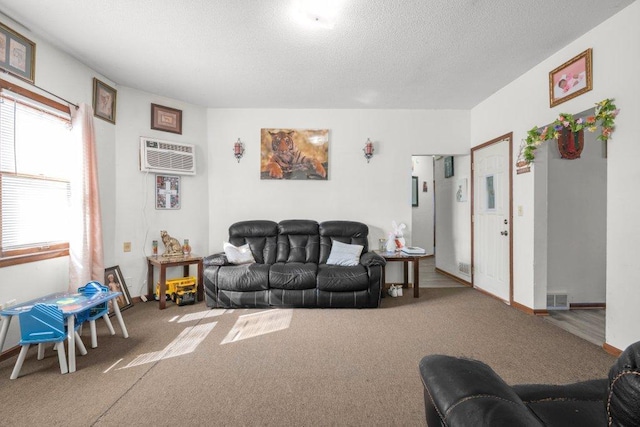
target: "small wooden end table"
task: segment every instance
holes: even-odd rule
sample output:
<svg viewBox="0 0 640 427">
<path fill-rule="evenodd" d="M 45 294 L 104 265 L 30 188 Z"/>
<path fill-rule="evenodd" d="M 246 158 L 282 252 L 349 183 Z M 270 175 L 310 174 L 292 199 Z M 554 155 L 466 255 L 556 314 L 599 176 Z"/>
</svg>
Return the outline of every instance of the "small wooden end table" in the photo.
<svg viewBox="0 0 640 427">
<path fill-rule="evenodd" d="M 409 288 L 409 263 L 413 262 L 413 277 L 414 281 L 413 286 L 413 290 L 414 298 L 419 298 L 419 260 L 429 257 L 433 255 L 421 254 L 408 254 L 401 251 L 390 252 L 378 251 L 374 251 L 388 262 L 403 262 L 404 266 L 404 275 L 403 288 Z M 386 288 L 385 267 L 382 268 L 382 279 L 383 287 Z"/>
<path fill-rule="evenodd" d="M 183 267 L 183 277 L 189 276 L 189 266 L 196 263 L 198 271 L 197 276 L 197 301 L 202 301 L 204 297 L 203 288 L 203 258 L 199 256 L 191 254 L 192 255 L 165 257 L 160 255 L 147 257 L 148 265 L 147 285 L 148 289 L 147 299 L 153 299 L 155 294 L 153 281 L 154 275 L 154 267 L 160 267 L 159 286 L 160 286 L 159 307 L 161 310 L 166 308 L 166 269 L 169 267 Z"/>
</svg>

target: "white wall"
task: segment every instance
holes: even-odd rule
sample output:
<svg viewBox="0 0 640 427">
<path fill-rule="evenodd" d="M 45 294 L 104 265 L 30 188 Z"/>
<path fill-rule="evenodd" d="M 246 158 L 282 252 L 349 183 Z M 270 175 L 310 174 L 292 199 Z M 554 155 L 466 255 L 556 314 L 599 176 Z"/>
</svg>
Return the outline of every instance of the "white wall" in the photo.
<svg viewBox="0 0 640 427">
<path fill-rule="evenodd" d="M 636 125 L 640 116 L 640 54 L 640 28 L 637 24 L 640 19 L 640 2 L 635 2 L 620 14 L 607 21 L 589 34 L 589 41 L 593 43 L 595 52 L 598 45 L 594 76 L 603 75 L 594 83 L 600 85 L 600 98 L 614 97 L 621 112 L 616 122 L 616 130 L 608 146 L 607 195 L 607 296 L 606 342 L 620 349 L 640 339 L 640 332 L 637 327 L 640 323 L 640 287 L 637 282 L 640 272 L 637 249 L 640 245 L 640 228 L 636 225 L 640 214 L 640 193 L 627 191 L 640 183 L 640 147 Z M 608 41 L 613 33 L 621 43 L 612 43 Z"/>
<path fill-rule="evenodd" d="M 151 254 L 153 239 L 158 240 L 160 254 L 164 248 L 160 238 L 160 230 L 167 230 L 171 236 L 181 240 L 188 238 L 194 254 L 206 254 L 208 250 L 208 172 L 206 126 L 206 108 L 158 96 L 122 86 L 118 90 L 118 115 L 115 146 L 117 159 L 106 178 L 117 190 L 117 202 L 115 206 L 115 228 L 113 233 L 105 235 L 105 240 L 113 241 L 115 251 L 105 256 L 105 267 L 119 265 L 132 297 L 146 293 L 146 256 Z M 141 135 L 173 142 L 196 144 L 196 176 L 181 176 L 181 208 L 177 210 L 155 210 L 155 174 L 139 171 L 139 146 Z M 182 135 L 150 129 L 150 103 L 157 104 L 181 110 L 183 120 Z M 168 277 L 182 277 L 182 269 L 168 269 Z M 123 252 L 123 242 L 131 242 L 131 252 Z M 196 274 L 194 266 L 192 274 Z"/>
<path fill-rule="evenodd" d="M 514 150 L 517 151 L 528 130 L 534 126 L 552 122 L 560 112 L 575 113 L 586 110 L 602 99 L 613 98 L 621 111 L 616 121 L 616 129 L 608 146 L 607 191 L 607 303 L 606 340 L 609 345 L 621 349 L 640 339 L 640 333 L 635 326 L 640 323 L 640 287 L 636 284 L 640 269 L 636 254 L 640 238 L 640 228 L 635 225 L 640 214 L 640 195 L 626 190 L 640 181 L 640 170 L 637 166 L 640 155 L 640 146 L 637 142 L 637 131 L 634 125 L 640 115 L 640 55 L 640 28 L 636 25 L 640 17 L 640 4 L 636 2 L 553 55 L 472 109 L 471 114 L 471 144 L 474 146 L 510 131 L 514 132 Z M 514 301 L 533 309 L 545 309 L 547 285 L 538 286 L 534 268 L 546 259 L 546 254 L 534 254 L 534 241 L 546 237 L 537 234 L 546 224 L 538 225 L 534 210 L 534 190 L 537 198 L 539 188 L 535 188 L 538 165 L 534 165 L 531 173 L 514 175 L 514 206 L 522 206 L 523 215 L 514 217 Z M 588 48 L 593 48 L 593 90 L 553 108 L 549 108 L 548 89 L 548 72 Z"/>
<path fill-rule="evenodd" d="M 412 159 L 413 170 L 412 175 L 418 177 L 418 207 L 412 207 L 412 236 L 411 244 L 425 249 L 427 254 L 434 254 L 434 189 L 433 180 L 434 176 L 433 171 L 434 156 L 413 156 Z M 423 182 L 427 182 L 427 192 L 423 191 Z"/>
<path fill-rule="evenodd" d="M 393 220 L 407 225 L 406 236 L 411 236 L 411 154 L 418 152 L 468 152 L 468 111 L 384 110 L 323 110 L 245 109 L 209 109 L 208 114 L 208 130 L 210 170 L 209 179 L 210 197 L 209 204 L 210 252 L 222 250 L 222 242 L 228 237 L 228 226 L 237 221 L 255 219 L 268 219 L 276 221 L 294 218 L 306 218 L 320 221 L 336 219 L 361 221 L 367 224 L 370 230 L 369 244 L 376 248 L 378 239 L 387 236 Z M 284 181 L 260 179 L 260 128 L 314 128 L 330 130 L 328 181 Z M 232 154 L 233 144 L 239 137 L 246 147 L 244 158 L 238 164 Z M 368 137 L 374 142 L 375 153 L 369 164 L 365 160 L 362 149 Z M 390 281 L 401 279 L 401 265 L 391 265 L 389 271 Z"/>
<path fill-rule="evenodd" d="M 572 160 L 562 159 L 554 140 L 550 145 L 547 158 L 548 166 L 548 259 L 547 293 L 568 293 L 570 303 L 604 303 L 606 299 L 606 221 L 607 161 L 603 154 L 603 143 L 596 140 L 596 133 L 584 132 L 584 147 L 580 158 Z"/>
<path fill-rule="evenodd" d="M 437 268 L 469 282 L 471 281 L 471 275 L 460 271 L 459 263 L 471 264 L 471 230 L 470 217 L 471 213 L 470 202 L 470 165 L 471 155 L 454 156 L 454 176 L 444 179 L 444 157 L 436 160 L 434 171 L 436 198 L 435 204 L 436 228 L 435 254 Z M 456 197 L 459 180 L 467 179 L 467 202 L 457 202 Z"/>
</svg>

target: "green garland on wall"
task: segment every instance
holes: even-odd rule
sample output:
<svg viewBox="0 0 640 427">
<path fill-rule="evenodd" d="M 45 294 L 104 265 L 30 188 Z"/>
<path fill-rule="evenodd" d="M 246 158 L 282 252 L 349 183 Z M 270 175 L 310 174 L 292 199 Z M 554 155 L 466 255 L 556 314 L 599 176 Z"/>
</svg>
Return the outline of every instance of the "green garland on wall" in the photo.
<svg viewBox="0 0 640 427">
<path fill-rule="evenodd" d="M 584 118 L 575 119 L 572 114 L 565 113 L 561 113 L 553 123 L 540 131 L 537 126 L 527 132 L 526 145 L 523 151 L 524 160 L 528 163 L 532 163 L 535 158 L 535 150 L 544 142 L 551 139 L 557 139 L 562 128 L 570 128 L 573 133 L 585 129 L 591 132 L 595 132 L 599 124 L 602 130 L 597 139 L 606 142 L 610 137 L 614 129 L 615 117 L 620 113 L 612 99 L 606 99 L 595 104 L 596 108 L 595 115 Z"/>
</svg>

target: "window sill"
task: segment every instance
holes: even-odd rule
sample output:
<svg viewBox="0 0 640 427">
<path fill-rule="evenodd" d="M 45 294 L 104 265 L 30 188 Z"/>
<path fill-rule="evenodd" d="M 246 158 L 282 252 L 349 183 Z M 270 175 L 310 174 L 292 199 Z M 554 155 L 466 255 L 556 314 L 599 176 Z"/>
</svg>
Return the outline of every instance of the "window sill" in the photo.
<svg viewBox="0 0 640 427">
<path fill-rule="evenodd" d="M 34 252 L 34 253 L 11 256 L 0 258 L 0 268 L 16 265 L 40 261 L 50 259 L 67 256 L 70 254 L 68 248 L 61 248 L 59 249 L 49 249 L 44 251 Z"/>
</svg>

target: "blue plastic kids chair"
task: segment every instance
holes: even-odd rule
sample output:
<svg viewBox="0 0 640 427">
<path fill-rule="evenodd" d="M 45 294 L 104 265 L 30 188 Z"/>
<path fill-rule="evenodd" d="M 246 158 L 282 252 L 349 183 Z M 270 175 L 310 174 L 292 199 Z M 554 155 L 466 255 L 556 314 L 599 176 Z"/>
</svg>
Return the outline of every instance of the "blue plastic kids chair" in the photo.
<svg viewBox="0 0 640 427">
<path fill-rule="evenodd" d="M 91 335 L 91 348 L 97 348 L 97 334 L 95 321 L 100 318 L 104 319 L 111 335 L 116 335 L 108 314 L 109 310 L 108 301 L 97 306 L 84 311 L 77 316 L 77 321 L 80 325 L 83 322 L 89 322 Z M 96 281 L 90 281 L 85 286 L 78 288 L 78 292 L 86 296 L 94 295 L 99 292 L 110 292 L 109 288 Z"/>
<path fill-rule="evenodd" d="M 44 348 L 43 344 L 50 343 L 55 343 L 58 355 L 61 373 L 64 374 L 68 372 L 67 362 L 65 353 L 64 342 L 67 337 L 67 329 L 63 313 L 58 306 L 51 304 L 36 304 L 28 311 L 19 313 L 19 319 L 21 334 L 21 339 L 19 343 L 22 347 L 12 373 L 9 379 L 14 379 L 18 378 L 19 374 L 27 353 L 31 344 L 38 344 L 38 361 L 44 358 Z M 77 344 L 83 354 L 86 354 L 86 350 L 78 334 L 74 331 Z"/>
</svg>

